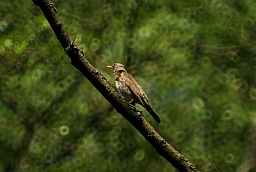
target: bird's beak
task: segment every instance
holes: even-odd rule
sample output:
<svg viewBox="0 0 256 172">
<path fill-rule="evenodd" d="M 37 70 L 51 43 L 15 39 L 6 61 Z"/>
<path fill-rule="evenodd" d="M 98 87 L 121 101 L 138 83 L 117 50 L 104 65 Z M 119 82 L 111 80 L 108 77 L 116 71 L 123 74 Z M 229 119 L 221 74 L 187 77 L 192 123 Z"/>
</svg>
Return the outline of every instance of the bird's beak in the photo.
<svg viewBox="0 0 256 172">
<path fill-rule="evenodd" d="M 112 69 L 114 67 L 110 66 L 106 66 L 107 68 Z"/>
</svg>

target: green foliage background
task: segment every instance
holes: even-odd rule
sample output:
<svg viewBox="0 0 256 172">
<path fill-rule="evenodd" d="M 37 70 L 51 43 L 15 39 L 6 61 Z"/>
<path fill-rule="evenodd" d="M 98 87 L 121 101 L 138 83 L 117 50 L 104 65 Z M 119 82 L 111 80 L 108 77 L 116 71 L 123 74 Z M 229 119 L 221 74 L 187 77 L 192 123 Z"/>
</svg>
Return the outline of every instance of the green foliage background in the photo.
<svg viewBox="0 0 256 172">
<path fill-rule="evenodd" d="M 64 24 L 72 38 L 76 37 L 75 43 L 81 48 L 89 61 L 113 83 L 113 75 L 105 66 L 117 62 L 125 64 L 128 70 L 138 81 L 148 94 L 151 103 L 160 116 L 163 122 L 158 126 L 143 108 L 145 117 L 169 143 L 188 158 L 200 171 L 251 172 L 256 171 L 255 163 L 256 147 L 256 82 L 255 78 L 256 60 L 256 22 L 256 4 L 254 0 L 235 1 L 227 0 L 197 0 L 193 1 L 183 0 L 178 1 L 158 0 L 107 0 L 63 1 L 53 1 Z M 0 171 L 94 171 L 137 171 L 177 171 L 174 167 L 164 160 L 128 122 L 122 118 L 96 90 L 71 64 L 39 8 L 34 5 L 32 1 L 18 0 L 13 3 L 4 0 L 0 2 L 0 134 Z"/>
</svg>

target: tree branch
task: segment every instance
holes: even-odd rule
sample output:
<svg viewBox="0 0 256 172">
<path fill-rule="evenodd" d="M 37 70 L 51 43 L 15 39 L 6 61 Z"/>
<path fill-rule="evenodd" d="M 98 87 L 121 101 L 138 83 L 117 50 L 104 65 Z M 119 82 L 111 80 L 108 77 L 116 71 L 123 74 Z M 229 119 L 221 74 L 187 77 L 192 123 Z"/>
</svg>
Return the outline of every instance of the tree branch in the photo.
<svg viewBox="0 0 256 172">
<path fill-rule="evenodd" d="M 116 110 L 118 112 L 130 122 L 145 138 L 157 151 L 161 155 L 172 164 L 180 171 L 197 171 L 195 166 L 191 163 L 182 155 L 177 151 L 159 135 L 153 127 L 147 122 L 143 116 L 130 107 L 126 101 L 113 89 L 105 77 L 92 66 L 85 58 L 82 51 L 77 48 L 75 44 L 71 42 L 69 37 L 67 31 L 57 15 L 57 11 L 53 4 L 48 0 L 33 0 L 34 4 L 40 7 L 45 16 L 52 28 L 68 56 L 70 57 L 72 65 L 76 67 L 94 86 L 111 104 Z"/>
</svg>

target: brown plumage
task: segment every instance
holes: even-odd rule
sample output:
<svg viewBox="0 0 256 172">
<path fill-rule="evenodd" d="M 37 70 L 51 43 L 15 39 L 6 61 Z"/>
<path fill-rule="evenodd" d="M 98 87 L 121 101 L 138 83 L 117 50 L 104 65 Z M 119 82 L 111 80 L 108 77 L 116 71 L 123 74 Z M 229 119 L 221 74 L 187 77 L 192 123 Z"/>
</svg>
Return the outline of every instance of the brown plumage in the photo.
<svg viewBox="0 0 256 172">
<path fill-rule="evenodd" d="M 106 67 L 111 68 L 114 74 L 115 78 L 115 85 L 117 89 L 118 92 L 130 103 L 134 105 L 137 103 L 141 105 L 150 113 L 157 123 L 160 123 L 161 121 L 159 117 L 155 111 L 153 109 L 150 104 L 147 96 L 143 90 L 136 81 L 125 69 L 123 64 L 118 63 L 114 63 L 112 66 L 108 66 Z"/>
</svg>

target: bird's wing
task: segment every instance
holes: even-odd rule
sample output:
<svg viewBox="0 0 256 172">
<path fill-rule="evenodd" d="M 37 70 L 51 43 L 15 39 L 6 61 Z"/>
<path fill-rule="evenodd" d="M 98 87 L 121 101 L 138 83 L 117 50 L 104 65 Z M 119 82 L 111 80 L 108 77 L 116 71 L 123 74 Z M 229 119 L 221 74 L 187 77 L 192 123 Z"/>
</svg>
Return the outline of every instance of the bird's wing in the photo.
<svg viewBox="0 0 256 172">
<path fill-rule="evenodd" d="M 122 73 L 127 86 L 128 86 L 130 90 L 136 97 L 141 105 L 145 107 L 146 104 L 150 104 L 149 103 L 148 99 L 145 93 L 136 81 L 129 73 L 125 72 Z"/>
<path fill-rule="evenodd" d="M 162 122 L 161 121 L 160 118 L 157 114 L 152 108 L 150 105 L 149 101 L 147 96 L 143 90 L 138 84 L 134 78 L 128 73 L 127 72 L 123 72 L 123 77 L 126 83 L 126 84 L 131 92 L 131 93 L 135 95 L 139 102 L 138 103 L 142 105 L 152 116 L 157 122 L 158 123 Z"/>
</svg>

